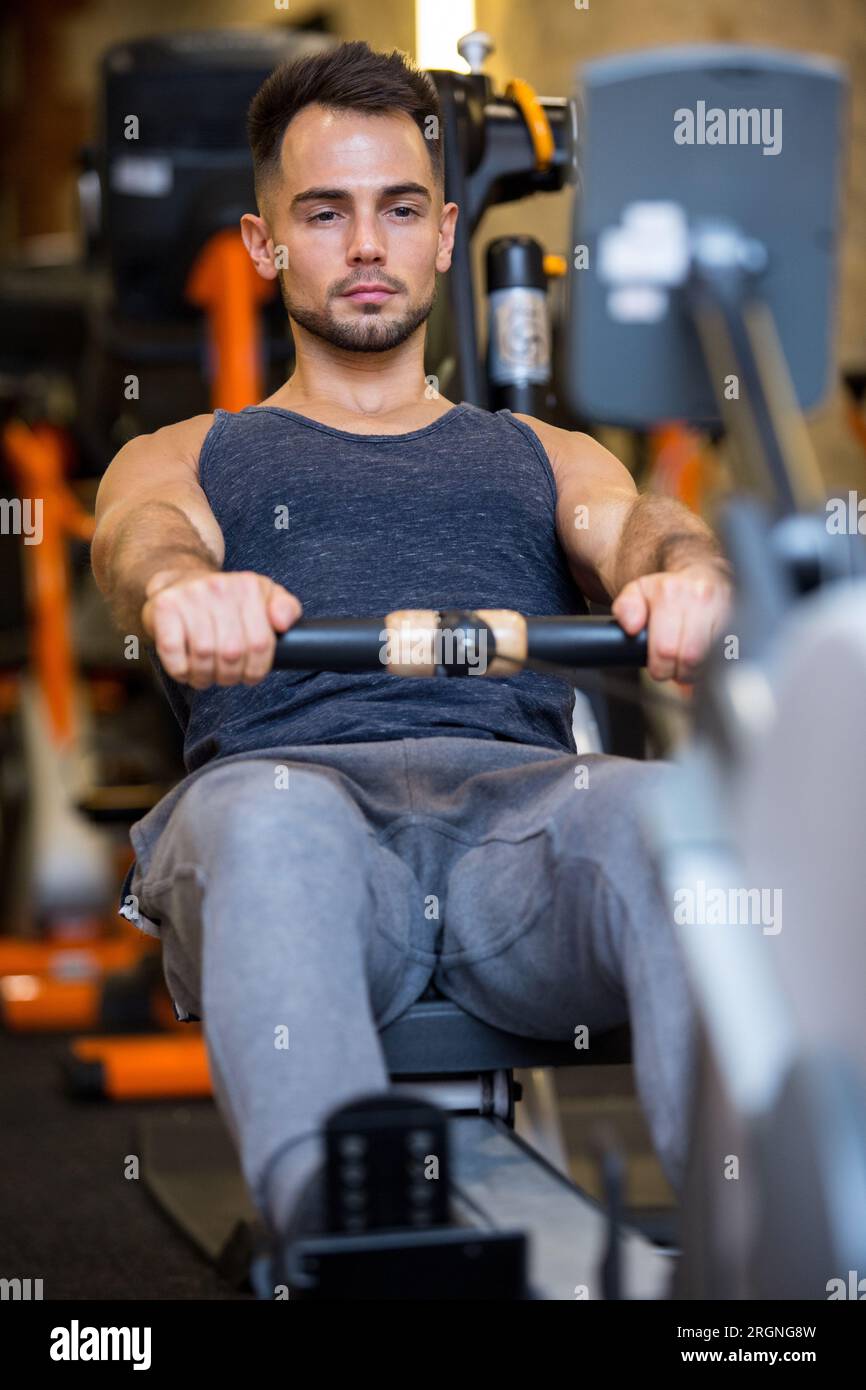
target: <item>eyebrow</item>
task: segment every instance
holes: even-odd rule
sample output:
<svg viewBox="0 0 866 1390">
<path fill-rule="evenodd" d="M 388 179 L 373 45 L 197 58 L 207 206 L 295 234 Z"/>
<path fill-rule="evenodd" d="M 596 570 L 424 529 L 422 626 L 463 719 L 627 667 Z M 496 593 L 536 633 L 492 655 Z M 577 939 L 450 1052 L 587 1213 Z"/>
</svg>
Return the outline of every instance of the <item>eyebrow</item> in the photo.
<svg viewBox="0 0 866 1390">
<path fill-rule="evenodd" d="M 296 195 L 292 200 L 291 207 L 295 208 L 313 202 L 321 201 L 342 202 L 351 201 L 352 195 L 347 189 L 315 187 Z M 406 182 L 387 186 L 379 190 L 379 197 L 384 198 L 412 195 L 420 196 L 428 202 L 432 201 L 430 192 L 424 185 L 414 182 Z"/>
</svg>

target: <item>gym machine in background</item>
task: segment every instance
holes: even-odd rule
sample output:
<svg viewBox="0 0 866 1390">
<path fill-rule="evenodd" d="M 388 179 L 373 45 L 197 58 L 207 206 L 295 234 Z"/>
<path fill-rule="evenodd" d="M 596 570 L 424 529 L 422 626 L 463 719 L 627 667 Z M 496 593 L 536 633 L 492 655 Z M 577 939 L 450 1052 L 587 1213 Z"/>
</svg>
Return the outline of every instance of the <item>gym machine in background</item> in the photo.
<svg viewBox="0 0 866 1390">
<path fill-rule="evenodd" d="M 283 27 L 189 32 L 124 42 L 107 51 L 102 63 L 99 141 L 90 152 L 81 197 L 91 231 L 92 260 L 106 269 L 108 288 L 90 323 L 94 387 L 111 371 L 115 386 L 111 398 L 126 417 L 125 437 L 216 407 L 236 411 L 263 398 L 284 378 L 293 353 L 283 308 L 274 286 L 256 275 L 240 235 L 239 218 L 257 205 L 246 131 L 246 111 L 255 93 L 277 64 L 332 47 L 337 41 L 329 35 Z M 132 393 L 121 388 L 131 375 L 136 385 Z"/>
<path fill-rule="evenodd" d="M 694 737 L 679 756 L 676 786 L 647 813 L 702 1020 L 702 1055 L 676 1295 L 684 1298 L 825 1299 L 866 1263 L 866 1015 L 861 1004 L 866 958 L 860 873 L 863 853 L 862 789 L 866 782 L 862 713 L 866 699 L 866 547 L 857 521 L 827 496 L 800 412 L 821 400 L 831 381 L 833 313 L 847 90 L 845 71 L 825 58 L 736 47 L 641 54 L 589 64 L 582 71 L 581 165 L 585 190 L 575 215 L 575 244 L 587 246 L 591 270 L 573 274 L 571 285 L 572 404 L 597 416 L 644 428 L 669 415 L 691 422 L 723 418 L 736 452 L 737 490 L 717 519 L 736 577 L 736 611 L 696 693 Z"/>
<path fill-rule="evenodd" d="M 454 365 L 450 374 L 443 370 L 443 389 L 453 398 L 491 409 L 506 407 L 550 420 L 558 409 L 552 383 L 552 338 L 547 292 L 547 278 L 563 276 L 566 268 L 562 257 L 544 254 L 538 242 L 526 236 L 501 237 L 486 247 L 488 346 L 486 366 L 481 354 L 475 319 L 477 296 L 472 261 L 472 242 L 484 213 L 493 205 L 514 201 L 541 192 L 557 192 L 575 179 L 576 120 L 574 104 L 568 98 L 540 97 L 524 79 L 512 79 L 500 95 L 482 68 L 495 47 L 490 36 L 478 30 L 459 41 L 458 50 L 472 71 L 467 75 L 439 69 L 431 72 L 440 100 L 445 148 L 445 201 L 455 201 L 460 209 L 448 281 L 450 328 L 444 360 Z"/>
</svg>

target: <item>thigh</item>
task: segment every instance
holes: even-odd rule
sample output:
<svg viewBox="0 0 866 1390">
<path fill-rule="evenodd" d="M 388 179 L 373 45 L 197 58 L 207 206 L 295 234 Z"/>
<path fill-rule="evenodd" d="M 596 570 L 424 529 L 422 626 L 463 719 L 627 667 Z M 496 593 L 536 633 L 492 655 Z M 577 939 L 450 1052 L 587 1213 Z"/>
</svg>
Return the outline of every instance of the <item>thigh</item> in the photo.
<svg viewBox="0 0 866 1390">
<path fill-rule="evenodd" d="M 247 873 L 251 864 L 268 858 L 273 872 L 313 852 L 339 860 L 339 847 L 345 843 L 361 845 L 371 836 L 366 821 L 339 774 L 329 767 L 264 758 L 250 759 L 215 765 L 203 773 L 180 797 L 150 858 L 145 880 L 152 887 L 176 872 L 180 863 L 198 864 L 206 873 L 228 862 Z"/>
<path fill-rule="evenodd" d="M 530 786 L 520 807 L 519 834 L 484 839 L 453 868 L 447 896 L 445 948 L 436 974 L 437 987 L 467 1010 L 491 1024 L 522 1035 L 566 1039 L 581 1025 L 599 1032 L 628 1021 L 627 941 L 656 934 L 662 955 L 670 949 L 657 877 L 643 827 L 652 794 L 669 765 L 597 755 L 577 756 Z"/>
<path fill-rule="evenodd" d="M 415 888 L 409 868 L 379 844 L 358 806 L 332 769 L 304 764 L 279 765 L 264 759 L 233 763 L 207 772 L 181 797 L 164 831 L 140 887 L 142 912 L 159 924 L 167 983 L 179 1008 L 201 1016 L 202 980 L 208 961 L 211 973 L 233 970 L 257 989 L 255 979 L 263 972 L 276 973 L 281 981 L 306 982 L 312 999 L 366 980 L 374 1015 L 385 1018 L 411 1003 L 427 982 L 411 956 L 410 921 Z"/>
</svg>

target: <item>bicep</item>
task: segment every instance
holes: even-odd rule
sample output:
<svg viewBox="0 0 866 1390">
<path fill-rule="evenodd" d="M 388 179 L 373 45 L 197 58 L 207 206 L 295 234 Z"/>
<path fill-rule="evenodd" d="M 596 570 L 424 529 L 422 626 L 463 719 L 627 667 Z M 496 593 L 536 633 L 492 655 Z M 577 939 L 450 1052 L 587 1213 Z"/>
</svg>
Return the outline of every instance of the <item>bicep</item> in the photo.
<svg viewBox="0 0 866 1390">
<path fill-rule="evenodd" d="M 200 416 L 134 439 L 122 448 L 112 461 L 101 480 L 96 499 L 96 534 L 94 538 L 95 563 L 119 525 L 139 507 L 156 502 L 173 505 L 181 510 L 221 564 L 224 554 L 224 543 L 221 530 L 198 480 L 198 460 L 200 449 L 212 421 L 211 416 Z"/>
<path fill-rule="evenodd" d="M 566 554 L 572 574 L 584 593 L 593 601 L 605 602 L 615 594 L 615 563 L 625 523 L 639 494 L 630 473 L 615 456 L 587 434 L 569 434 L 566 446 L 558 451 L 554 469 L 557 485 L 556 523 L 558 536 Z"/>
</svg>

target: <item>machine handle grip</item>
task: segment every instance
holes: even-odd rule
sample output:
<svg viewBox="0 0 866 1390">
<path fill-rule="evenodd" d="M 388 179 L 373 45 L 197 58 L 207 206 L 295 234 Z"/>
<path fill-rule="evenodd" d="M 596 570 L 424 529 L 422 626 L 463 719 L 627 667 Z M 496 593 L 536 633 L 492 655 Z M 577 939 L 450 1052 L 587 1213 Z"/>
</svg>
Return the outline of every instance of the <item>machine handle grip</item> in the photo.
<svg viewBox="0 0 866 1390">
<path fill-rule="evenodd" d="M 510 676 L 536 661 L 569 667 L 641 667 L 647 661 L 647 632 L 629 636 L 614 619 L 601 616 L 566 615 L 526 616 L 512 610 L 399 610 L 382 617 L 301 619 L 277 639 L 273 665 L 275 669 L 330 670 L 340 672 L 381 672 L 408 676 L 469 675 Z"/>
</svg>

